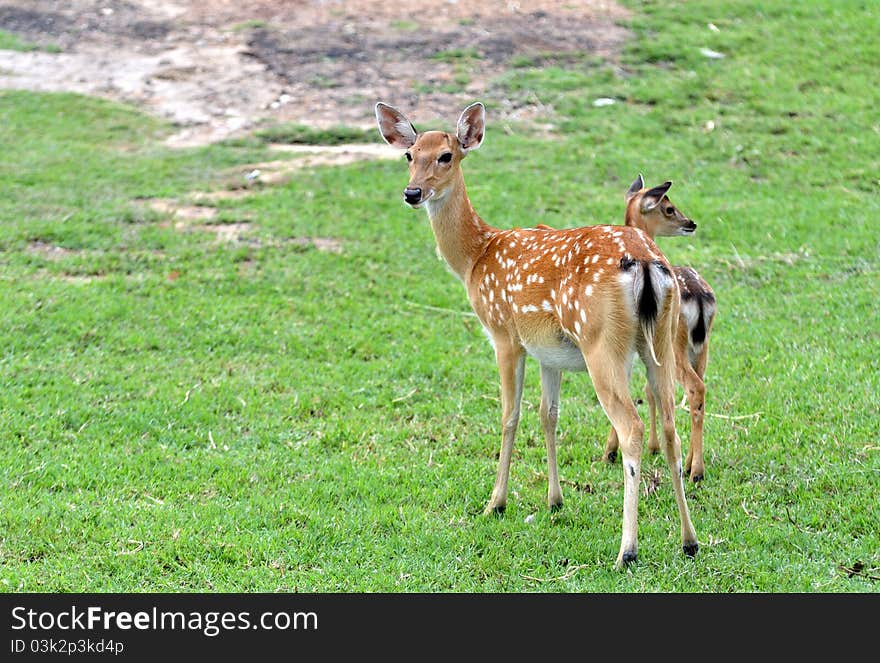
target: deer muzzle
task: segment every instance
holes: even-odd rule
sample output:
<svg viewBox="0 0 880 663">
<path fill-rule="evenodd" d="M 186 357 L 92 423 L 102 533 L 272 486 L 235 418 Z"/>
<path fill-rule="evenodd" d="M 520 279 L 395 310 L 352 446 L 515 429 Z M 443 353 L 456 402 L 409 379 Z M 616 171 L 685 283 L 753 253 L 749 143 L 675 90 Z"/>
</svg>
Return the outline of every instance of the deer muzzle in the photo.
<svg viewBox="0 0 880 663">
<path fill-rule="evenodd" d="M 406 187 L 403 194 L 405 202 L 410 205 L 416 205 L 421 202 L 422 198 L 422 188 L 412 188 Z"/>
</svg>

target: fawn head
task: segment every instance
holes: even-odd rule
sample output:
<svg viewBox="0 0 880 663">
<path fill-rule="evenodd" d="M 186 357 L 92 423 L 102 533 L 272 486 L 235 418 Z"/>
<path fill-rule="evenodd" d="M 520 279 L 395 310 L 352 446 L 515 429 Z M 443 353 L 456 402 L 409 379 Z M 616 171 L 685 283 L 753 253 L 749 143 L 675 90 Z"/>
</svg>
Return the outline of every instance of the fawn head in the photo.
<svg viewBox="0 0 880 663">
<path fill-rule="evenodd" d="M 431 199 L 442 200 L 456 182 L 461 159 L 471 150 L 479 147 L 483 139 L 485 124 L 485 108 L 478 102 L 467 107 L 460 116 L 455 134 L 438 131 L 419 133 L 403 113 L 389 105 L 379 102 L 376 106 L 376 116 L 380 132 L 386 142 L 395 147 L 406 150 L 405 155 L 409 165 L 410 179 L 403 193 L 404 201 L 415 209 Z"/>
<path fill-rule="evenodd" d="M 689 235 L 695 232 L 697 225 L 685 215 L 669 200 L 667 193 L 672 184 L 671 180 L 651 189 L 646 189 L 641 173 L 630 187 L 626 194 L 626 225 L 637 227 L 645 231 L 650 237 L 661 236 L 668 236 Z"/>
</svg>

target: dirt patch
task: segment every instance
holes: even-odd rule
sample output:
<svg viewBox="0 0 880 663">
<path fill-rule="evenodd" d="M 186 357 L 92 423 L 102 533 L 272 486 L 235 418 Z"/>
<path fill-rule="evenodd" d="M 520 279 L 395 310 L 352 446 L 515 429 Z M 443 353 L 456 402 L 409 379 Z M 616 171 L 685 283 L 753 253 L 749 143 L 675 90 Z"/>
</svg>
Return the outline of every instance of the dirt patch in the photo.
<svg viewBox="0 0 880 663">
<path fill-rule="evenodd" d="M 76 285 L 87 285 L 97 281 L 102 281 L 107 279 L 106 275 L 99 274 L 87 275 L 62 274 L 54 277 L 66 283 Z"/>
<path fill-rule="evenodd" d="M 59 260 L 76 253 L 74 250 L 54 245 L 40 240 L 30 241 L 27 247 L 27 251 L 32 254 L 37 255 L 52 261 Z"/>
<path fill-rule="evenodd" d="M 250 243 L 246 236 L 251 227 L 251 223 L 243 222 L 224 224 L 188 224 L 180 222 L 174 225 L 176 229 L 188 232 L 204 232 L 213 234 L 217 243 L 225 244 L 238 243 Z"/>
<path fill-rule="evenodd" d="M 306 168 L 317 166 L 339 166 L 361 161 L 377 159 L 400 159 L 400 152 L 389 146 L 377 144 L 355 144 L 331 146 L 305 145 L 281 145 L 271 145 L 274 150 L 292 155 L 296 155 L 296 159 L 282 159 L 246 165 L 235 169 L 249 186 L 256 184 L 275 185 L 287 181 L 294 172 Z"/>
<path fill-rule="evenodd" d="M 295 245 L 307 247 L 312 247 L 318 250 L 338 254 L 342 254 L 342 244 L 340 240 L 333 238 L 313 237 L 309 238 L 305 237 L 297 237 L 289 240 L 289 242 Z"/>
<path fill-rule="evenodd" d="M 180 232 L 204 232 L 213 234 L 218 243 L 227 243 L 244 242 L 243 238 L 253 225 L 247 221 L 228 223 L 209 223 L 218 216 L 218 211 L 215 207 L 196 205 L 188 205 L 172 199 L 150 199 L 145 201 L 148 207 L 169 219 L 160 223 L 160 227 L 171 227 Z"/>
<path fill-rule="evenodd" d="M 195 202 L 214 202 L 224 200 L 233 200 L 243 198 L 253 194 L 255 190 L 248 188 L 240 188 L 232 190 L 222 190 L 207 192 L 194 192 L 188 195 Z"/>
<path fill-rule="evenodd" d="M 306 156 L 297 162 L 304 166 L 319 165 L 341 165 L 367 159 L 401 159 L 400 151 L 386 144 L 361 144 L 351 143 L 339 145 L 310 145 L 270 144 L 270 149 L 291 154 Z"/>
<path fill-rule="evenodd" d="M 168 143 L 187 147 L 225 138 L 266 122 L 287 121 L 322 127 L 340 124 L 371 127 L 375 101 L 382 100 L 405 108 L 416 121 L 451 123 L 458 108 L 478 98 L 486 102 L 496 119 L 544 116 L 549 111 L 535 99 L 509 101 L 492 88 L 492 81 L 518 59 L 542 59 L 590 54 L 613 59 L 627 33 L 615 23 L 628 13 L 608 0 L 570 0 L 564 4 L 541 0 L 488 0 L 478 3 L 449 0 L 410 0 L 405 6 L 372 0 L 133 0 L 110 2 L 103 0 L 0 0 L 0 28 L 44 47 L 57 46 L 62 52 L 0 52 L 0 88 L 79 92 L 132 103 L 177 123 L 180 129 Z"/>
<path fill-rule="evenodd" d="M 209 220 L 215 218 L 217 214 L 217 209 L 209 206 L 188 205 L 182 204 L 174 200 L 166 199 L 151 199 L 146 201 L 149 208 L 161 214 L 173 217 L 184 221 L 205 220 Z"/>
<path fill-rule="evenodd" d="M 340 239 L 324 237 L 294 237 L 275 239 L 264 239 L 251 235 L 256 226 L 248 221 L 229 223 L 207 223 L 203 221 L 214 219 L 218 213 L 215 207 L 187 205 L 171 199 L 152 199 L 145 201 L 149 208 L 168 217 L 168 220 L 160 223 L 160 227 L 173 227 L 176 231 L 186 233 L 198 232 L 213 234 L 215 243 L 246 245 L 255 248 L 264 248 L 270 246 L 295 246 L 315 249 L 319 251 L 341 254 L 343 249 Z M 29 250 L 53 259 L 66 255 L 70 251 L 40 242 L 30 244 Z M 194 194 L 204 196 L 210 194 Z"/>
</svg>

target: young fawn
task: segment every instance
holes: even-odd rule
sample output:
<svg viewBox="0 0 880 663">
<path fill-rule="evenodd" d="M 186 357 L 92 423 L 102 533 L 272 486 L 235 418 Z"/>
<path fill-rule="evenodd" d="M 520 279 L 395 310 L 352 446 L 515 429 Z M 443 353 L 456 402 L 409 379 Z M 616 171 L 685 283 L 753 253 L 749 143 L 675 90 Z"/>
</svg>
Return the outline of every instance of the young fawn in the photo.
<svg viewBox="0 0 880 663">
<path fill-rule="evenodd" d="M 404 201 L 414 208 L 425 207 L 440 254 L 465 287 L 473 309 L 493 345 L 500 375 L 502 404 L 502 439 L 495 485 L 485 512 L 503 513 L 507 502 L 507 484 L 514 439 L 519 420 L 526 353 L 540 362 L 542 391 L 540 416 L 545 436 L 549 479 L 548 498 L 551 507 L 561 507 L 563 499 L 557 471 L 556 432 L 562 371 L 589 371 L 600 403 L 619 436 L 624 474 L 623 530 L 617 563 L 618 567 L 637 558 L 637 512 L 644 427 L 629 393 L 629 375 L 635 355 L 642 357 L 660 414 L 666 454 L 679 513 L 683 551 L 693 557 L 699 547 L 685 498 L 680 443 L 674 424 L 675 369 L 673 339 L 680 307 L 678 288 L 669 263 L 644 230 L 623 226 L 593 226 L 562 230 L 532 228 L 504 230 L 489 226 L 475 213 L 466 191 L 460 161 L 482 143 L 486 114 L 480 102 L 465 108 L 458 121 L 456 132 L 428 131 L 419 134 L 403 113 L 383 103 L 376 104 L 379 131 L 388 143 L 404 151 L 409 165 L 409 181 L 403 192 Z"/>
<path fill-rule="evenodd" d="M 679 287 L 681 303 L 677 329 L 673 345 L 674 349 L 677 381 L 684 387 L 690 410 L 691 430 L 690 444 L 684 468 L 693 482 L 701 481 L 704 475 L 703 446 L 703 429 L 705 394 L 704 376 L 708 358 L 709 337 L 716 309 L 714 291 L 691 267 L 672 266 Z M 626 193 L 625 225 L 643 230 L 653 239 L 657 236 L 691 235 L 697 226 L 676 208 L 666 195 L 672 183 L 668 182 L 647 190 L 640 174 Z M 656 428 L 656 406 L 651 388 L 646 386 L 646 398 L 649 407 L 650 427 L 648 450 L 656 453 L 660 448 Z M 613 462 L 618 446 L 618 435 L 612 426 L 605 448 L 605 457 Z"/>
</svg>

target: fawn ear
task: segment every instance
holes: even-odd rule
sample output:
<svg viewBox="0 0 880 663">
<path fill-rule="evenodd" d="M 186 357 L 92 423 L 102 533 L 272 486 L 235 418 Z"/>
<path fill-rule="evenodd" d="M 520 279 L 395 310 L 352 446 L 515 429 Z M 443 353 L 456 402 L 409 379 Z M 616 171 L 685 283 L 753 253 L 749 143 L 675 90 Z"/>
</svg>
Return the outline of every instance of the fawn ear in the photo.
<svg viewBox="0 0 880 663">
<path fill-rule="evenodd" d="M 384 103 L 380 102 L 376 104 L 375 111 L 380 132 L 386 142 L 394 147 L 401 149 L 406 149 L 410 147 L 416 142 L 417 132 L 415 128 L 405 115 L 397 109 Z"/>
<path fill-rule="evenodd" d="M 664 196 L 672 185 L 672 181 L 666 181 L 665 183 L 649 190 L 642 196 L 641 208 L 644 213 L 652 210 L 657 207 Z"/>
<path fill-rule="evenodd" d="M 625 199 L 627 203 L 628 201 L 642 189 L 644 188 L 644 182 L 643 178 L 640 173 L 637 178 L 631 185 L 625 195 Z"/>
<path fill-rule="evenodd" d="M 463 152 L 467 152 L 480 146 L 484 137 L 485 121 L 485 109 L 482 103 L 478 102 L 467 107 L 462 113 L 458 121 L 457 128 L 457 136 Z"/>
</svg>

